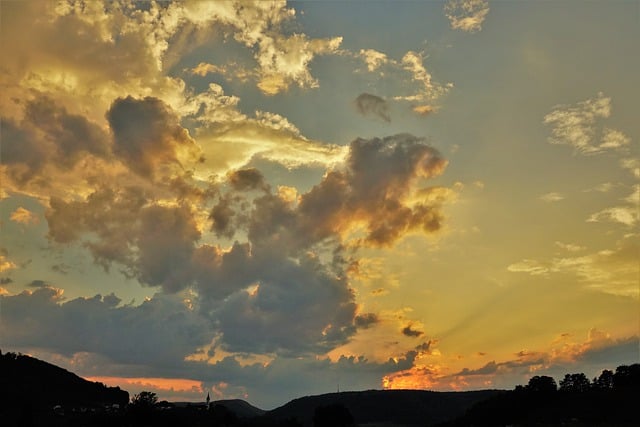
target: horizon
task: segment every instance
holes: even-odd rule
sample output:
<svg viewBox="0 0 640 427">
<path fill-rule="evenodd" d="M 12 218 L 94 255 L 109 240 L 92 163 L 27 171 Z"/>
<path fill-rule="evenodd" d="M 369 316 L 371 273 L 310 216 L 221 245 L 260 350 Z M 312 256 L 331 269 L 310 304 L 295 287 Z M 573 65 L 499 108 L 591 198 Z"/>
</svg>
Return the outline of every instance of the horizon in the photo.
<svg viewBox="0 0 640 427">
<path fill-rule="evenodd" d="M 274 408 L 300 396 L 330 393 L 334 390 L 407 389 L 442 391 L 509 389 L 533 376 L 584 372 L 590 379 L 604 370 L 640 362 L 640 232 L 640 173 L 637 77 L 640 3 L 625 1 L 499 2 L 483 0 L 380 2 L 263 2 L 0 2 L 1 82 L 5 96 L 0 101 L 0 345 L 133 393 L 152 391 L 162 400 L 208 395 L 214 400 L 242 399 L 260 408 Z"/>
</svg>

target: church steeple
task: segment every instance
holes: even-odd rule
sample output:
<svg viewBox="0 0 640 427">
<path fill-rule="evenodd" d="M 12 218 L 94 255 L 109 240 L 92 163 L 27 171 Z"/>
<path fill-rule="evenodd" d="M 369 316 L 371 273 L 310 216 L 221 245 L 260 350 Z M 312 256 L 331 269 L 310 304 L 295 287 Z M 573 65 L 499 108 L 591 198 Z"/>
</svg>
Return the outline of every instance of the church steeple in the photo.
<svg viewBox="0 0 640 427">
<path fill-rule="evenodd" d="M 209 392 L 207 393 L 206 402 L 207 408 L 209 408 L 210 404 L 210 397 Z"/>
</svg>

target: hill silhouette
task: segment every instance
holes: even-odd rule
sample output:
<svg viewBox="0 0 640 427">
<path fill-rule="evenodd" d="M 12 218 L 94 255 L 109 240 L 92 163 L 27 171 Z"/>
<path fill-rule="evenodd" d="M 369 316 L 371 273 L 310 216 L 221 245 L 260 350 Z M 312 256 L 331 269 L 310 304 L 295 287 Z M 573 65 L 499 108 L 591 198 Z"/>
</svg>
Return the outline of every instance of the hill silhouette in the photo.
<svg viewBox="0 0 640 427">
<path fill-rule="evenodd" d="M 103 407 L 116 404 L 124 407 L 129 402 L 129 393 L 117 387 L 108 387 L 103 384 L 88 381 L 62 368 L 35 358 L 21 354 L 0 352 L 0 420 L 6 421 L 21 417 L 26 414 L 31 414 L 57 405 L 70 408 L 88 408 Z"/>
<path fill-rule="evenodd" d="M 437 426 L 442 427 L 511 425 L 532 426 L 596 426 L 605 425 L 628 426 L 640 425 L 640 413 L 637 409 L 637 398 L 640 394 L 640 364 L 618 366 L 615 371 L 604 370 L 599 377 L 590 380 L 582 373 L 568 374 L 557 384 L 554 378 L 546 376 L 533 376 L 525 386 L 518 386 L 513 390 L 489 390 L 458 392 L 443 392 L 412 390 L 374 390 L 334 393 L 297 398 L 272 411 L 264 411 L 243 400 L 236 399 L 215 401 L 207 407 L 204 403 L 183 403 L 158 402 L 155 393 L 143 392 L 130 402 L 127 391 L 87 381 L 64 369 L 28 356 L 12 353 L 0 354 L 0 426 L 121 426 L 136 427 L 189 426 L 332 427 L 348 426 L 387 427 Z M 57 411 L 53 407 L 64 408 L 65 412 Z"/>
<path fill-rule="evenodd" d="M 268 412 L 266 416 L 277 421 L 283 421 L 289 419 L 296 419 L 305 426 L 313 426 L 314 409 L 338 404 L 344 406 L 351 414 L 356 425 L 415 426 L 422 426 L 440 423 L 462 416 L 467 410 L 477 403 L 504 392 L 496 390 L 491 390 L 460 392 L 443 392 L 412 390 L 369 390 L 365 391 L 335 393 L 304 397 L 296 399 L 280 407 Z"/>
<path fill-rule="evenodd" d="M 223 406 L 230 411 L 237 417 L 241 419 L 252 418 L 258 417 L 265 414 L 267 411 L 256 407 L 245 401 L 241 399 L 226 399 L 224 400 L 217 400 L 212 402 L 212 406 L 214 409 L 219 406 Z"/>
</svg>

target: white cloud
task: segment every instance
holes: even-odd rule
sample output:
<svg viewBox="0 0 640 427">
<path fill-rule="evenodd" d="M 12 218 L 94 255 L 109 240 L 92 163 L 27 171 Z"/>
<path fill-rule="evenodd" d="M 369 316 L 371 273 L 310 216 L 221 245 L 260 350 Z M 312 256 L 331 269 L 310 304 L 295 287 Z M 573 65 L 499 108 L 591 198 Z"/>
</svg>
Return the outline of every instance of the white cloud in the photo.
<svg viewBox="0 0 640 427">
<path fill-rule="evenodd" d="M 585 154 L 596 154 L 606 150 L 623 148 L 630 143 L 630 139 L 622 131 L 603 127 L 598 122 L 611 116 L 611 98 L 605 97 L 603 93 L 599 93 L 597 97 L 580 102 L 574 105 L 556 105 L 551 112 L 544 117 L 543 123 L 551 126 L 552 136 L 547 140 L 553 144 L 570 145 L 578 152 Z"/>
<path fill-rule="evenodd" d="M 480 31 L 483 23 L 489 11 L 489 3 L 485 0 L 449 0 L 444 7 L 445 14 L 449 20 L 452 29 L 458 29 L 467 32 L 474 33 Z"/>
<path fill-rule="evenodd" d="M 625 169 L 629 170 L 632 175 L 636 178 L 640 178 L 640 159 L 636 158 L 625 158 L 620 161 L 620 164 L 623 169 Z"/>
<path fill-rule="evenodd" d="M 365 62 L 367 66 L 368 72 L 373 72 L 380 68 L 383 64 L 384 65 L 390 62 L 386 54 L 380 52 L 373 49 L 361 49 L 359 52 L 360 55 Z"/>
<path fill-rule="evenodd" d="M 613 207 L 602 210 L 591 215 L 587 220 L 587 222 L 599 222 L 608 221 L 623 224 L 627 226 L 634 226 L 638 221 L 638 216 L 637 207 L 628 207 L 620 206 L 618 207 Z"/>
</svg>

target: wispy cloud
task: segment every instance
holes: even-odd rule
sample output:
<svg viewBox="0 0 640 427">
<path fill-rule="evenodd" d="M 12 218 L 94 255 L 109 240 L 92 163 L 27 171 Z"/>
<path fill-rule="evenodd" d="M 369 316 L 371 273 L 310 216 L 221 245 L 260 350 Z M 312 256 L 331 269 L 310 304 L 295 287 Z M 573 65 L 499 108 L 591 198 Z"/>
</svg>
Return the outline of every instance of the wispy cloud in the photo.
<svg viewBox="0 0 640 427">
<path fill-rule="evenodd" d="M 561 194 L 557 192 L 551 192 L 543 195 L 538 198 L 541 200 L 550 203 L 559 201 L 564 200 L 565 197 Z"/>
<path fill-rule="evenodd" d="M 538 260 L 526 259 L 512 264 L 507 267 L 508 271 L 516 273 L 526 273 L 534 276 L 549 275 L 559 273 L 569 273 L 575 275 L 587 288 L 597 291 L 636 298 L 640 297 L 637 281 L 638 277 L 638 267 L 637 256 L 639 248 L 637 234 L 628 234 L 617 242 L 615 247 L 579 256 L 556 257 L 549 260 Z"/>
<path fill-rule="evenodd" d="M 607 150 L 623 148 L 630 143 L 630 138 L 620 131 L 604 127 L 600 124 L 601 120 L 610 117 L 612 108 L 611 99 L 600 92 L 596 98 L 588 99 L 573 105 L 558 105 L 548 114 L 544 118 L 543 123 L 551 126 L 552 137 L 548 141 L 553 144 L 569 145 L 582 154 L 596 154 Z"/>
</svg>

